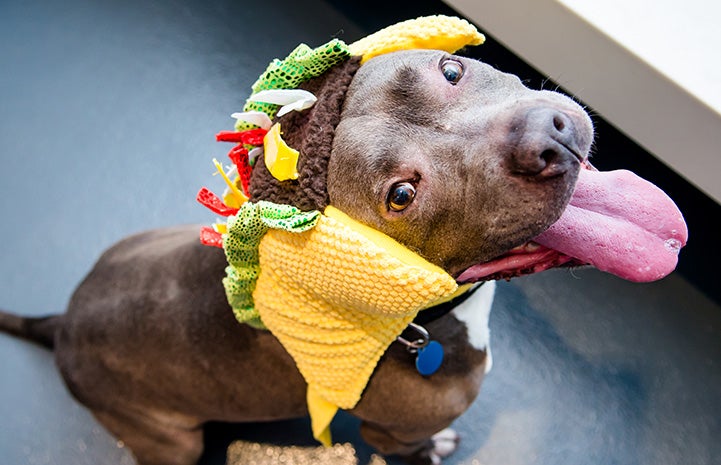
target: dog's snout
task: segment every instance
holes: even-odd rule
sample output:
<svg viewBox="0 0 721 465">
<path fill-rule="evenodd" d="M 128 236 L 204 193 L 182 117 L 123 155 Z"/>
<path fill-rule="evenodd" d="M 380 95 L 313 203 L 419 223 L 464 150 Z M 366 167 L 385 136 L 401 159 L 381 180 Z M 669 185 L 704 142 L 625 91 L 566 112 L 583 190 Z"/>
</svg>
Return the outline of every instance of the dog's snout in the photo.
<svg viewBox="0 0 721 465">
<path fill-rule="evenodd" d="M 582 161 L 584 157 L 580 152 L 573 120 L 563 111 L 549 107 L 537 107 L 524 111 L 514 119 L 509 132 L 509 140 L 511 149 L 509 153 L 509 169 L 514 174 L 539 178 L 549 178 L 564 174 L 572 167 Z"/>
</svg>

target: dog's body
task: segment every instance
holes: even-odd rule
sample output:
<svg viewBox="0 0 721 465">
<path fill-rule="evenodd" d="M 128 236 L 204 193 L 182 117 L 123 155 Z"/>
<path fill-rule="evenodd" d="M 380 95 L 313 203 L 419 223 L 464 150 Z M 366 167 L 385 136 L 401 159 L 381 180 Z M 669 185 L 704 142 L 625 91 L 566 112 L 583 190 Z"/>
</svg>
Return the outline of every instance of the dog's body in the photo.
<svg viewBox="0 0 721 465">
<path fill-rule="evenodd" d="M 474 264 L 494 259 L 540 234 L 560 217 L 568 202 L 593 137 L 589 116 L 576 104 L 560 94 L 528 90 L 515 78 L 481 63 L 431 50 L 387 54 L 369 61 L 358 72 L 347 95 L 328 170 L 329 201 L 350 216 L 389 235 L 455 277 Z M 221 283 L 227 262 L 221 250 L 199 244 L 197 226 L 153 231 L 128 238 L 106 252 L 74 294 L 65 315 L 39 320 L 24 320 L 2 314 L 0 327 L 54 345 L 57 364 L 72 393 L 113 433 L 131 449 L 141 465 L 193 465 L 202 452 L 202 424 L 211 420 L 239 422 L 275 420 L 306 415 L 306 384 L 290 356 L 271 333 L 235 322 Z M 457 418 L 475 398 L 490 362 L 487 350 L 487 314 L 493 287 L 487 283 L 457 310 L 425 326 L 444 346 L 447 355 L 439 372 L 428 378 L 418 374 L 404 345 L 392 344 L 378 365 L 353 413 L 361 419 L 365 440 L 384 453 L 399 454 L 423 463 L 437 462 L 442 453 L 430 438 Z M 413 203 L 399 211 L 388 208 L 389 191 L 403 181 L 414 186 Z M 447 66 L 460 66 L 461 77 L 446 72 Z"/>
<path fill-rule="evenodd" d="M 196 227 L 184 227 L 146 233 L 127 239 L 106 252 L 74 296 L 55 339 L 56 363 L 73 394 L 93 411 L 97 418 L 132 450 L 141 463 L 194 463 L 202 449 L 201 425 L 210 420 L 235 422 L 279 420 L 307 415 L 306 384 L 289 355 L 270 333 L 237 323 L 227 305 L 221 282 L 226 259 L 220 250 L 199 245 Z M 469 344 L 466 326 L 452 314 L 425 326 L 444 345 L 447 355 L 446 367 L 428 380 L 415 370 L 414 359 L 401 344 L 393 344 L 376 370 L 360 403 L 351 413 L 364 420 L 362 428 L 367 441 L 384 453 L 414 454 L 435 433 L 448 426 L 476 398 L 485 370 L 485 352 Z M 493 292 L 477 291 L 463 306 L 488 304 Z"/>
</svg>

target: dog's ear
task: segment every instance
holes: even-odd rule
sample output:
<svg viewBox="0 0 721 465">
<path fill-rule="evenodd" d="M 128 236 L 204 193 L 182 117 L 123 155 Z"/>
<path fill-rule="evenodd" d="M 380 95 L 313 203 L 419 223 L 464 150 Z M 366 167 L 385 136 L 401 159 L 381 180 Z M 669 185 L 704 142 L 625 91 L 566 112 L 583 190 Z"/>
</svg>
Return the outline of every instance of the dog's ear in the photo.
<svg viewBox="0 0 721 465">
<path fill-rule="evenodd" d="M 283 139 L 287 144 L 300 152 L 297 169 L 299 178 L 293 180 L 279 181 L 268 170 L 262 157 L 255 162 L 250 184 L 250 197 L 252 201 L 265 200 L 276 203 L 293 205 L 305 211 L 314 210 L 322 210 L 328 205 L 329 201 L 326 185 L 327 171 L 336 128 L 340 121 L 345 96 L 353 77 L 360 66 L 360 57 L 351 57 L 323 74 L 304 83 L 299 88 L 313 93 L 318 101 L 309 109 L 300 112 L 292 111 L 276 120 L 281 126 Z"/>
</svg>

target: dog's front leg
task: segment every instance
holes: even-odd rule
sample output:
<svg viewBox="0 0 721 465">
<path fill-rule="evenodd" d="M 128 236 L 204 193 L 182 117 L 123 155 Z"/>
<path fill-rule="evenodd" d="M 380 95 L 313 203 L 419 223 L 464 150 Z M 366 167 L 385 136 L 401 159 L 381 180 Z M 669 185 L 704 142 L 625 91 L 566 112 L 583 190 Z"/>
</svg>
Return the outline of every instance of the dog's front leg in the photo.
<svg viewBox="0 0 721 465">
<path fill-rule="evenodd" d="M 428 326 L 444 346 L 448 358 L 438 372 L 430 377 L 423 377 L 416 371 L 405 348 L 399 344 L 392 345 L 377 368 L 360 402 L 350 413 L 362 420 L 361 433 L 365 441 L 384 455 L 399 455 L 412 464 L 439 464 L 442 458 L 451 454 L 457 446 L 459 436 L 447 427 L 468 408 L 478 394 L 488 360 L 486 351 L 478 350 L 468 344 L 465 326 L 455 318 L 449 317 Z"/>
<path fill-rule="evenodd" d="M 459 442 L 459 436 L 455 431 L 449 428 L 442 429 L 431 436 L 426 432 L 420 432 L 416 430 L 412 432 L 393 430 L 389 430 L 380 425 L 364 421 L 361 425 L 360 431 L 362 436 L 367 443 L 375 448 L 384 455 L 398 455 L 406 462 L 412 465 L 420 465 L 439 464 L 441 460 L 454 452 Z"/>
</svg>

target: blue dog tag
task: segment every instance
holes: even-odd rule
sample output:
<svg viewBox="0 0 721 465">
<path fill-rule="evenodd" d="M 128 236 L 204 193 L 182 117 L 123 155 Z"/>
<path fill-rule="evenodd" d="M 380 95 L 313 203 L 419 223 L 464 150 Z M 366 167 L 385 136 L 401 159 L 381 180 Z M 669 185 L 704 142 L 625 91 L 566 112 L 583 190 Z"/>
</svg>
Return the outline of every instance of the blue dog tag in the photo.
<svg viewBox="0 0 721 465">
<path fill-rule="evenodd" d="M 424 376 L 429 376 L 435 373 L 441 366 L 444 356 L 444 351 L 442 345 L 436 341 L 431 341 L 424 347 L 417 350 L 416 367 L 419 373 Z"/>
</svg>

